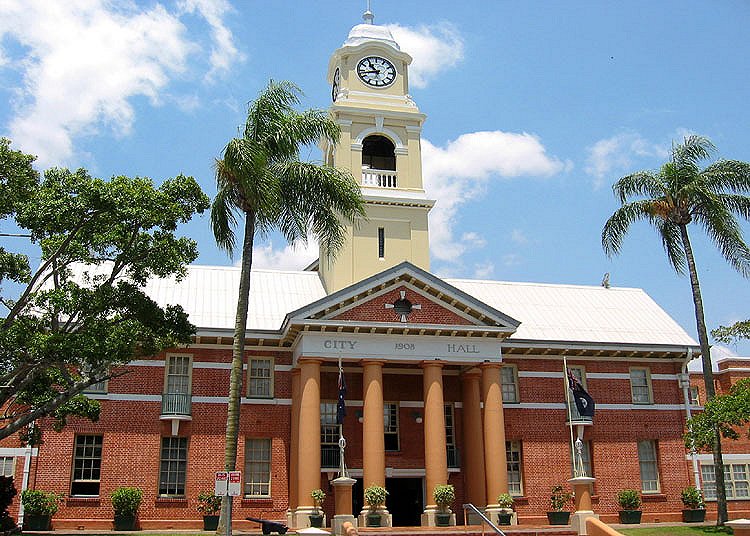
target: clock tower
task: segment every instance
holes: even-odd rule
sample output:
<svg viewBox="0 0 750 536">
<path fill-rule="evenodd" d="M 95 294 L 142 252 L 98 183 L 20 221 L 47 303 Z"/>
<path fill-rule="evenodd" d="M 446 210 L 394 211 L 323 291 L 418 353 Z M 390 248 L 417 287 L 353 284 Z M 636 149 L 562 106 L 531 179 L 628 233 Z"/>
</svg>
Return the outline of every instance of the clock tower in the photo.
<svg viewBox="0 0 750 536">
<path fill-rule="evenodd" d="M 319 269 L 327 292 L 331 293 L 405 261 L 409 262 L 425 270 L 429 270 L 428 213 L 435 202 L 426 198 L 422 180 L 420 135 L 425 117 L 408 94 L 408 67 L 413 58 L 402 51 L 387 27 L 373 24 L 373 14 L 369 10 L 364 13 L 364 23 L 354 27 L 341 47 L 334 52 L 330 60 L 327 77 L 332 89 L 331 114 L 342 130 L 338 144 L 322 146 L 326 163 L 350 171 L 360 185 L 366 204 L 367 218 L 348 226 L 346 243 L 335 257 L 327 258 L 327 252 L 321 247 Z"/>
</svg>

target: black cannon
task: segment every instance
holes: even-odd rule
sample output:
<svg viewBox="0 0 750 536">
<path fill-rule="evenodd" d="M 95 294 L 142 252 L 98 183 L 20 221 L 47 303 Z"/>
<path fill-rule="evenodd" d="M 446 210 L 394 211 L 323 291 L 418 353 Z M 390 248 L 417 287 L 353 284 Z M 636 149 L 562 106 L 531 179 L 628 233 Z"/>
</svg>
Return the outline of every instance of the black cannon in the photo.
<svg viewBox="0 0 750 536">
<path fill-rule="evenodd" d="M 286 534 L 288 527 L 282 523 L 250 517 L 246 517 L 247 520 L 259 523 L 262 529 L 262 534 L 267 535 L 272 534 L 270 533 L 275 532 L 281 535 Z"/>
</svg>

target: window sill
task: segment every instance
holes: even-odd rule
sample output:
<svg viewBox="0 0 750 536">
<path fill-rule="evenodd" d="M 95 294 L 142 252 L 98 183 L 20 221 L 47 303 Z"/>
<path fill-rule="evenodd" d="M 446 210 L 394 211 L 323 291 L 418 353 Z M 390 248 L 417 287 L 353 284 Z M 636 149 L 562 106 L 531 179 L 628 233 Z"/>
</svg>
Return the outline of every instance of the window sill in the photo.
<svg viewBox="0 0 750 536">
<path fill-rule="evenodd" d="M 645 493 L 641 492 L 642 502 L 666 502 L 667 498 L 665 494 L 659 492 L 655 493 Z"/>
<path fill-rule="evenodd" d="M 261 502 L 265 502 L 272 503 L 273 499 L 269 496 L 258 496 L 256 497 L 242 497 L 241 502 L 241 506 L 252 506 L 256 505 Z"/>
<path fill-rule="evenodd" d="M 99 506 L 100 504 L 101 498 L 97 496 L 92 496 L 88 497 L 82 496 L 72 496 L 67 498 L 66 499 L 66 506 L 72 506 L 70 507 L 81 506 Z"/>
</svg>

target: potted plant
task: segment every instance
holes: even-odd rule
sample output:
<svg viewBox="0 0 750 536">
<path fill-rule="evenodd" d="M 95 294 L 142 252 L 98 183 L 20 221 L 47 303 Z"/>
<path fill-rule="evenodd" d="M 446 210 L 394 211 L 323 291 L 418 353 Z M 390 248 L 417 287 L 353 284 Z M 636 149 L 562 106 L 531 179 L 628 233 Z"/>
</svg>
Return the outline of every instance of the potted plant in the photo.
<svg viewBox="0 0 750 536">
<path fill-rule="evenodd" d="M 197 496 L 198 504 L 197 509 L 203 516 L 204 527 L 203 528 L 204 531 L 215 531 L 218 526 L 219 518 L 218 514 L 221 508 L 222 501 L 222 497 L 214 495 L 212 492 L 202 492 Z"/>
<path fill-rule="evenodd" d="M 21 500 L 24 510 L 24 518 L 23 529 L 27 531 L 45 531 L 49 530 L 51 517 L 58 511 L 59 505 L 64 496 L 53 492 L 47 492 L 39 490 L 32 490 L 26 489 L 21 494 Z"/>
<path fill-rule="evenodd" d="M 682 490 L 681 495 L 681 499 L 685 507 L 682 511 L 683 522 L 689 523 L 704 522 L 706 512 L 704 499 L 702 491 L 693 486 L 690 486 Z"/>
<path fill-rule="evenodd" d="M 114 530 L 123 531 L 135 530 L 137 513 L 142 501 L 143 493 L 141 489 L 132 487 L 120 487 L 111 493 L 110 497 L 114 511 Z"/>
<path fill-rule="evenodd" d="M 386 489 L 382 486 L 374 484 L 364 489 L 364 499 L 369 508 L 369 511 L 366 518 L 367 526 L 372 527 L 379 527 L 381 522 L 381 516 L 379 509 L 385 504 L 387 493 Z"/>
<path fill-rule="evenodd" d="M 451 514 L 450 505 L 455 501 L 455 490 L 453 485 L 447 484 L 440 484 L 435 486 L 433 493 L 433 497 L 438 509 L 436 516 L 436 526 L 450 526 Z"/>
<path fill-rule="evenodd" d="M 514 501 L 513 497 L 508 493 L 503 493 L 498 496 L 496 501 L 498 505 L 502 510 L 498 515 L 498 521 L 500 525 L 510 525 L 513 513 L 513 509 Z"/>
<path fill-rule="evenodd" d="M 551 510 L 547 512 L 548 521 L 550 525 L 565 525 L 569 524 L 570 512 L 568 511 L 563 510 L 573 498 L 573 493 L 565 490 L 562 485 L 555 485 L 552 489 L 550 502 Z"/>
<path fill-rule="evenodd" d="M 641 498 L 638 491 L 631 489 L 625 489 L 618 492 L 617 497 L 617 501 L 621 509 L 619 512 L 619 522 L 623 524 L 637 524 L 641 522 L 642 511 L 640 510 L 641 502 Z"/>
<path fill-rule="evenodd" d="M 323 526 L 323 515 L 320 510 L 324 501 L 326 497 L 325 492 L 321 489 L 315 489 L 311 491 L 311 496 L 314 502 L 315 509 L 313 513 L 309 515 L 310 525 L 311 527 L 320 528 Z"/>
</svg>

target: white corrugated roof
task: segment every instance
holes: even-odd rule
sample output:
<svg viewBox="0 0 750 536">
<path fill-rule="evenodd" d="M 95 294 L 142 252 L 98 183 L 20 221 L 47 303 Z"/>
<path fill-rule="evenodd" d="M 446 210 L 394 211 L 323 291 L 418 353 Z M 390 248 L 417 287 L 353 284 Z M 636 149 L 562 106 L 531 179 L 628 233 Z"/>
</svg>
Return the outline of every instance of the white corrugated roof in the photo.
<svg viewBox="0 0 750 536">
<path fill-rule="evenodd" d="M 641 289 L 631 288 L 606 288 L 599 286 L 584 286 L 453 279 L 445 281 L 521 322 L 518 329 L 510 339 L 529 340 L 562 341 L 638 344 L 692 345 L 698 344 L 678 324 Z"/>
<path fill-rule="evenodd" d="M 696 342 L 662 309 L 642 289 L 508 282 L 460 279 L 448 279 L 444 281 L 522 323 L 511 339 L 534 341 L 563 341 L 567 342 L 695 346 Z M 180 304 L 189 315 L 190 321 L 201 330 L 233 330 L 240 271 L 239 267 L 190 265 L 187 270 L 187 276 L 178 283 L 173 279 L 153 279 L 146 285 L 145 292 L 161 305 Z M 326 296 L 318 272 L 301 271 L 252 270 L 248 330 L 278 330 L 287 314 Z"/>
</svg>

